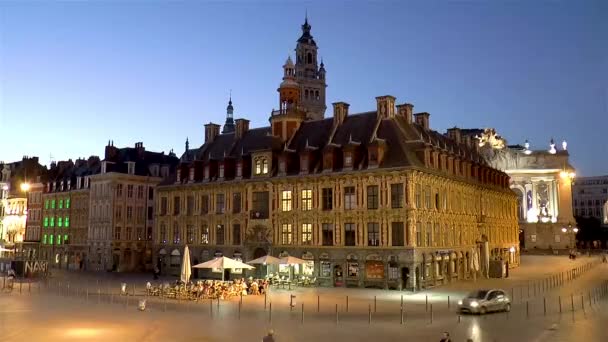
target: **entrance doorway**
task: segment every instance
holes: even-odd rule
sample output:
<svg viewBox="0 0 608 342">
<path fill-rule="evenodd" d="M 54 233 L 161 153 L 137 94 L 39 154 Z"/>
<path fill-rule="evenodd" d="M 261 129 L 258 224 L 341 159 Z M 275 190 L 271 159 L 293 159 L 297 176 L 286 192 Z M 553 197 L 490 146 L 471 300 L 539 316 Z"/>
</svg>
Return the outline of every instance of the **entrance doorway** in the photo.
<svg viewBox="0 0 608 342">
<path fill-rule="evenodd" d="M 409 285 L 409 280 L 410 274 L 409 276 L 410 271 L 408 267 L 402 267 L 401 271 L 402 289 L 407 289 L 407 288 L 410 284 Z"/>
</svg>

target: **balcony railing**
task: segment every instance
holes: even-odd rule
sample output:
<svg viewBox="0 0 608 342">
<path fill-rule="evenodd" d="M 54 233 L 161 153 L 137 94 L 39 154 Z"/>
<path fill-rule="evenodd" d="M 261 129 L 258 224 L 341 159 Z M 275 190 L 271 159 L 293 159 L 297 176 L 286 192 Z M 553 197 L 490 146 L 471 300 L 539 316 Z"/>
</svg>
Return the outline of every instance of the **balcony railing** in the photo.
<svg viewBox="0 0 608 342">
<path fill-rule="evenodd" d="M 253 219 L 268 219 L 269 215 L 268 216 L 268 211 L 261 211 L 251 210 L 250 213 L 250 218 Z"/>
</svg>

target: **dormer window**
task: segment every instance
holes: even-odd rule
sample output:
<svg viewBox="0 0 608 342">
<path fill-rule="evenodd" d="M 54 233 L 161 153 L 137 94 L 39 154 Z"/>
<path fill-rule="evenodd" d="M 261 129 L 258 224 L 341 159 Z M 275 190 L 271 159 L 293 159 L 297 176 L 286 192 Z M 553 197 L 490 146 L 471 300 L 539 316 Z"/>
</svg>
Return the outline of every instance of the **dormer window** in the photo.
<svg viewBox="0 0 608 342">
<path fill-rule="evenodd" d="M 128 174 L 133 175 L 135 172 L 135 162 L 127 162 L 128 170 Z"/>
<path fill-rule="evenodd" d="M 257 159 L 256 157 L 254 161 L 255 165 L 255 174 L 258 175 L 267 174 L 268 172 L 268 159 L 265 157 L 258 157 Z"/>
<path fill-rule="evenodd" d="M 300 161 L 300 172 L 307 173 L 309 168 L 309 159 L 308 155 L 302 155 Z"/>
<path fill-rule="evenodd" d="M 189 172 L 189 181 L 194 181 L 195 168 L 194 167 L 190 167 Z"/>
<path fill-rule="evenodd" d="M 240 160 L 237 164 L 236 175 L 236 177 L 240 178 L 241 176 L 242 178 L 242 163 Z"/>
<path fill-rule="evenodd" d="M 220 178 L 224 178 L 224 163 L 220 163 L 218 167 L 218 177 Z"/>
<path fill-rule="evenodd" d="M 77 179 L 77 189 L 81 189 L 82 185 L 82 177 L 79 176 Z"/>
<path fill-rule="evenodd" d="M 61 181 L 60 187 L 60 191 L 63 191 L 64 189 L 64 181 Z"/>
<path fill-rule="evenodd" d="M 85 177 L 84 183 L 84 187 L 86 188 L 90 188 L 89 177 Z"/>
<path fill-rule="evenodd" d="M 209 179 L 209 167 L 207 164 L 204 169 L 204 179 L 207 180 Z"/>
<path fill-rule="evenodd" d="M 164 164 L 161 168 L 161 177 L 166 178 L 164 177 L 168 177 L 169 173 L 169 167 L 165 165 Z"/>
<path fill-rule="evenodd" d="M 101 173 L 104 174 L 107 172 L 107 161 L 102 161 L 101 166 Z"/>
<path fill-rule="evenodd" d="M 159 175 L 159 166 L 157 165 L 152 165 L 151 168 L 151 173 L 153 177 L 158 177 Z"/>
<path fill-rule="evenodd" d="M 67 181 L 67 190 L 71 190 L 71 179 Z"/>
<path fill-rule="evenodd" d="M 176 178 L 176 182 L 178 183 L 182 182 L 181 181 L 182 176 L 181 178 L 182 170 L 180 169 L 177 170 Z"/>
<path fill-rule="evenodd" d="M 344 158 L 344 166 L 347 167 L 352 167 L 352 156 L 351 152 L 346 152 Z"/>
<path fill-rule="evenodd" d="M 283 174 L 286 173 L 286 162 L 284 158 L 281 158 L 279 161 L 279 172 Z"/>
</svg>

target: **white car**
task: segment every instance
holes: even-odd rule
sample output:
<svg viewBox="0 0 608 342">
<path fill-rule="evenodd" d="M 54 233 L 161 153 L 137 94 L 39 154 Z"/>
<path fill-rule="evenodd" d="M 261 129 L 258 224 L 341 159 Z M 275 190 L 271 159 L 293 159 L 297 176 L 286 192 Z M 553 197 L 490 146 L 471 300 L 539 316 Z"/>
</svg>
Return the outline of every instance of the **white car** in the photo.
<svg viewBox="0 0 608 342">
<path fill-rule="evenodd" d="M 475 314 L 484 314 L 488 312 L 501 311 L 510 312 L 511 307 L 510 299 L 503 290 L 495 289 L 490 290 L 478 290 L 471 293 L 463 299 L 458 301 L 458 306 L 459 312 Z"/>
</svg>

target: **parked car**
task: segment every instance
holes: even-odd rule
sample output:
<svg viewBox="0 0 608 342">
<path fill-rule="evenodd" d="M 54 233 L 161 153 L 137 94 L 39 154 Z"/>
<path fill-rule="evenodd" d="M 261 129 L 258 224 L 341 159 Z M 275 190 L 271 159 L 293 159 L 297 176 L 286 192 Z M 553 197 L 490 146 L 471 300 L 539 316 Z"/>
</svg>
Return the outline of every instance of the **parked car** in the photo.
<svg viewBox="0 0 608 342">
<path fill-rule="evenodd" d="M 458 301 L 458 306 L 459 312 L 475 314 L 484 314 L 488 312 L 503 311 L 508 312 L 511 308 L 510 300 L 505 291 L 498 289 L 493 289 L 489 290 L 480 290 L 474 291 L 461 300 Z"/>
</svg>

